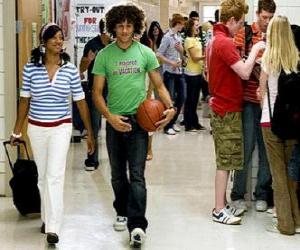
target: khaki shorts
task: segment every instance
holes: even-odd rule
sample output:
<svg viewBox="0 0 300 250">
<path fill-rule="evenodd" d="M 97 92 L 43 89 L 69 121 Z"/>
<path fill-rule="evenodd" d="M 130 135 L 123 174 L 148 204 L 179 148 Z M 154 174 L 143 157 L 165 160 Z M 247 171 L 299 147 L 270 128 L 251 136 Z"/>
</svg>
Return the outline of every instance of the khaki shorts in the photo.
<svg viewBox="0 0 300 250">
<path fill-rule="evenodd" d="M 223 117 L 213 112 L 212 113 L 211 120 L 211 124 L 215 147 L 216 158 L 217 170 L 239 170 L 243 169 L 243 142 L 242 125 L 241 112 L 234 112 L 226 113 Z"/>
</svg>

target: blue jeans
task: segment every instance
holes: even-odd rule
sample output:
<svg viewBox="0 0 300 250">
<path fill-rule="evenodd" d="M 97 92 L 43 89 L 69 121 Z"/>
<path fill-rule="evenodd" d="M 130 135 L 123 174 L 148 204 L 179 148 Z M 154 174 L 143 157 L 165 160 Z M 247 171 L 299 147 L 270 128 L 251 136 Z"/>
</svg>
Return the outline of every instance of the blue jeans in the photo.
<svg viewBox="0 0 300 250">
<path fill-rule="evenodd" d="M 300 144 L 298 143 L 294 145 L 291 157 L 288 164 L 288 173 L 290 178 L 294 181 L 300 182 Z"/>
<path fill-rule="evenodd" d="M 172 128 L 176 121 L 180 113 L 185 100 L 185 82 L 183 74 L 175 74 L 165 71 L 163 75 L 164 82 L 166 87 L 169 92 L 171 98 L 174 103 L 174 105 L 177 109 L 177 112 L 172 120 L 168 123 L 164 129 L 167 130 L 170 128 Z"/>
<path fill-rule="evenodd" d="M 253 152 L 257 142 L 258 148 L 259 165 L 258 167 L 257 182 L 254 194 L 257 200 L 264 200 L 272 203 L 272 187 L 271 189 L 272 179 L 268 162 L 264 143 L 260 123 L 261 113 L 261 109 L 259 104 L 248 102 L 244 102 L 242 117 L 243 126 L 244 146 L 244 163 L 243 170 L 237 171 L 235 173 L 233 186 L 231 194 L 231 198 L 234 202 L 234 200 L 243 199 L 246 192 L 247 180 L 249 169 L 252 159 Z"/>
<path fill-rule="evenodd" d="M 146 187 L 144 174 L 145 170 L 145 165 L 147 153 L 148 137 L 148 133 L 145 131 L 137 124 L 134 116 L 128 116 L 130 120 L 129 120 L 132 126 L 132 131 L 124 133 L 116 131 L 108 122 L 106 125 L 106 139 L 107 147 L 111 168 L 111 180 L 115 198 L 113 205 L 116 211 L 118 216 L 128 217 L 128 222 L 127 224 L 129 232 L 138 227 L 144 230 L 147 228 L 148 223 L 145 217 L 146 207 Z M 127 165 L 128 163 L 129 175 L 129 180 L 127 174 Z"/>
<path fill-rule="evenodd" d="M 98 133 L 101 127 L 101 114 L 96 108 L 92 99 L 92 91 L 90 90 L 86 90 L 85 92 L 85 96 L 87 104 L 89 109 L 93 134 L 95 142 L 95 149 L 94 153 L 90 155 L 88 154 L 87 156 L 88 160 L 95 162 L 99 162 L 98 151 Z"/>
</svg>

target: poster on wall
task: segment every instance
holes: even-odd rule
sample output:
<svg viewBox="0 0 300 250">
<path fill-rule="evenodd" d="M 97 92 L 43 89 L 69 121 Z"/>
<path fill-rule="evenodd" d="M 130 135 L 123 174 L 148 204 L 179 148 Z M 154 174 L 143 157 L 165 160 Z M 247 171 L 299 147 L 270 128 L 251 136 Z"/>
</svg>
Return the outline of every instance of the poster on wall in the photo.
<svg viewBox="0 0 300 250">
<path fill-rule="evenodd" d="M 75 6 L 76 26 L 75 39 L 78 44 L 85 44 L 92 38 L 96 36 L 99 32 L 99 23 L 100 19 L 104 17 L 105 13 L 105 9 L 104 4 L 78 4 Z"/>
<path fill-rule="evenodd" d="M 56 0 L 55 5 L 55 22 L 62 28 L 64 35 L 65 40 L 68 41 L 70 38 L 70 0 Z"/>
<path fill-rule="evenodd" d="M 75 30 L 75 56 L 74 61 L 79 65 L 80 60 L 83 54 L 83 50 L 85 45 L 89 40 L 93 38 L 99 34 L 99 22 L 101 18 L 104 18 L 105 14 L 105 5 L 103 4 L 90 3 L 86 3 L 86 1 L 77 1 L 75 8 L 76 27 Z"/>
</svg>

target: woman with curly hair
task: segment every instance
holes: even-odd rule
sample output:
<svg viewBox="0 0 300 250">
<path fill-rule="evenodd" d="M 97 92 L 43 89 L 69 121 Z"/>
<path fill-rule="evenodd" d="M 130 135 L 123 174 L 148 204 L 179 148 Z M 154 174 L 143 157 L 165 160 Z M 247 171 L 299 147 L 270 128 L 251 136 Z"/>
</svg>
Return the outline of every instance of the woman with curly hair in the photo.
<svg viewBox="0 0 300 250">
<path fill-rule="evenodd" d="M 175 114 L 175 110 L 169 95 L 162 81 L 158 70 L 159 64 L 153 51 L 149 48 L 134 40 L 134 34 L 141 34 L 144 24 L 144 11 L 133 5 L 121 5 L 112 8 L 106 15 L 107 27 L 108 32 L 114 36 L 116 40 L 98 53 L 95 62 L 93 70 L 94 78 L 93 95 L 95 104 L 107 120 L 106 129 L 106 142 L 111 167 L 112 185 L 115 196 L 115 200 L 113 204 L 117 215 L 116 220 L 113 226 L 116 231 L 122 231 L 128 228 L 130 235 L 130 244 L 134 246 L 141 246 L 146 236 L 145 232 L 148 224 L 145 214 L 146 210 L 146 203 L 145 164 L 147 155 L 148 133 L 140 127 L 136 121 L 136 114 L 138 106 L 146 99 L 145 77 L 147 72 L 150 80 L 156 88 L 160 98 L 167 108 L 165 117 L 156 124 L 159 129 L 163 128 L 172 119 Z M 108 93 L 108 102 L 107 107 L 102 94 L 105 83 L 105 78 L 107 81 Z M 128 164 L 129 178 L 127 175 L 127 166 Z"/>
</svg>

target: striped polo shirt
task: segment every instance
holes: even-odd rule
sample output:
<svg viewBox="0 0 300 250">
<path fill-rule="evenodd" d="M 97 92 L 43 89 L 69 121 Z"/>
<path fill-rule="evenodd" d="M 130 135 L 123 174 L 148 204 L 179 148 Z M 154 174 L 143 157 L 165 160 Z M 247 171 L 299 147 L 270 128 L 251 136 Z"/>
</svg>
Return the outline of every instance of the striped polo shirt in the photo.
<svg viewBox="0 0 300 250">
<path fill-rule="evenodd" d="M 53 126 L 58 125 L 66 121 L 71 121 L 71 115 L 69 99 L 71 93 L 74 101 L 78 101 L 84 99 L 85 95 L 82 89 L 79 74 L 75 65 L 68 63 L 60 67 L 56 72 L 51 82 L 46 68 L 44 65 L 40 66 L 36 66 L 32 63 L 28 63 L 24 66 L 23 73 L 23 84 L 19 95 L 22 97 L 30 98 L 29 121 L 33 124 L 44 126 Z"/>
<path fill-rule="evenodd" d="M 253 45 L 254 44 L 262 40 L 262 33 L 258 28 L 256 23 L 253 23 L 251 26 L 253 34 L 252 39 L 252 43 L 249 44 L 249 48 L 247 49 L 250 51 L 245 52 L 245 28 L 243 28 L 236 34 L 234 38 L 234 42 L 236 46 L 241 53 L 242 58 L 245 54 L 249 55 Z M 259 85 L 259 83 L 257 79 L 252 75 L 251 75 L 249 80 L 247 81 L 243 81 L 244 92 L 244 96 L 243 99 L 250 102 L 259 103 L 259 101 L 257 97 L 256 91 Z M 263 54 L 263 50 L 261 50 L 258 54 L 257 59 L 261 58 Z"/>
</svg>

